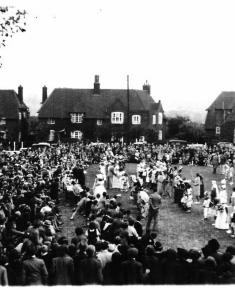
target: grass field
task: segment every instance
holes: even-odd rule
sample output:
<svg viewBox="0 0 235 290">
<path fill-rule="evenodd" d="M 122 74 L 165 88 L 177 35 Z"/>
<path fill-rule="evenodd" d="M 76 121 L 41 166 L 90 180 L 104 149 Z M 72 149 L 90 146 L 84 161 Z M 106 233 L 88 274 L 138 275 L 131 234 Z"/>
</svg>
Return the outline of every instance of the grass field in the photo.
<svg viewBox="0 0 235 290">
<path fill-rule="evenodd" d="M 186 213 L 180 209 L 177 205 L 167 198 L 163 200 L 162 206 L 160 210 L 159 219 L 159 231 L 158 238 L 165 248 L 174 247 L 172 248 L 182 247 L 188 249 L 194 247 L 199 249 L 205 245 L 210 238 L 217 238 L 221 245 L 221 249 L 224 250 L 229 245 L 235 245 L 235 239 L 231 238 L 225 231 L 215 229 L 212 225 L 213 220 L 203 221 L 203 211 L 202 204 L 193 205 L 191 213 Z M 61 234 L 64 235 L 70 239 L 73 235 L 75 227 L 79 225 L 85 226 L 85 222 L 82 217 L 78 216 L 72 221 L 69 220 L 73 208 L 69 203 L 65 202 L 64 197 L 61 198 L 60 208 L 63 216 L 64 226 Z M 212 167 L 183 166 L 183 175 L 188 179 L 193 179 L 198 171 L 204 178 L 205 190 L 211 190 L 211 180 L 215 180 L 220 181 L 224 176 L 220 174 L 212 175 Z M 122 193 L 120 199 L 125 209 L 130 209 L 135 215 L 136 211 L 136 208 L 132 200 L 130 200 L 128 193 Z M 97 165 L 92 165 L 88 170 L 86 180 L 88 186 L 92 187 L 97 169 Z M 136 170 L 136 164 L 127 164 L 127 172 L 130 174 L 134 174 Z M 117 190 L 110 190 L 108 194 L 113 195 L 119 193 Z M 231 186 L 228 190 L 231 192 Z M 143 221 L 143 225 L 145 225 L 145 221 Z"/>
</svg>

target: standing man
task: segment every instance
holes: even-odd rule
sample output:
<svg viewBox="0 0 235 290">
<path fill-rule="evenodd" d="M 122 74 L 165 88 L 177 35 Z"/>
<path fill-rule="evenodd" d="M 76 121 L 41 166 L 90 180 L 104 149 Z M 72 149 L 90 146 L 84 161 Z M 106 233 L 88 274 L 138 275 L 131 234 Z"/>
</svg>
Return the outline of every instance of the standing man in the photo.
<svg viewBox="0 0 235 290">
<path fill-rule="evenodd" d="M 158 193 L 156 189 L 155 190 L 150 196 L 149 201 L 149 207 L 148 218 L 146 228 L 146 232 L 150 232 L 150 226 L 153 219 L 153 227 L 152 231 L 156 231 L 157 229 L 158 220 L 159 210 L 161 203 L 161 197 Z"/>
<path fill-rule="evenodd" d="M 195 204 L 199 204 L 200 202 L 200 186 L 201 182 L 200 175 L 199 173 L 196 173 L 196 178 L 194 180 L 194 195 L 196 202 L 195 200 Z"/>
</svg>

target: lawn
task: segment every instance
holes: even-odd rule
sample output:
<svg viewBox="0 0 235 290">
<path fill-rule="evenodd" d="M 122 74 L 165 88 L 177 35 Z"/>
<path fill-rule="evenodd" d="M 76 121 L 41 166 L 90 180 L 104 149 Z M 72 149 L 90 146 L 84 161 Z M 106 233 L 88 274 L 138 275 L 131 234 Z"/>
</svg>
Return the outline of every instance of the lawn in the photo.
<svg viewBox="0 0 235 290">
<path fill-rule="evenodd" d="M 180 209 L 177 205 L 167 198 L 163 200 L 162 206 L 160 210 L 159 219 L 159 231 L 158 238 L 165 248 L 171 247 L 175 248 L 182 247 L 189 249 L 194 247 L 199 249 L 204 246 L 209 239 L 214 238 L 218 239 L 221 245 L 221 249 L 224 250 L 229 245 L 235 245 L 235 239 L 233 239 L 224 231 L 215 229 L 212 225 L 213 220 L 203 221 L 203 209 L 201 204 L 193 205 L 191 213 L 186 213 Z M 71 215 L 73 206 L 66 202 L 65 202 L 63 195 L 61 198 L 60 208 L 63 216 L 64 223 L 61 235 L 64 235 L 70 239 L 73 235 L 75 227 L 79 225 L 85 226 L 85 222 L 83 218 L 78 216 L 71 222 L 69 219 Z M 211 186 L 211 180 L 215 180 L 220 181 L 224 176 L 220 174 L 212 175 L 212 167 L 183 166 L 183 175 L 188 179 L 193 179 L 198 171 L 204 178 L 205 190 L 210 190 Z M 134 216 L 136 213 L 136 208 L 128 193 L 122 193 L 120 200 L 125 208 L 131 210 Z M 92 187 L 97 169 L 97 165 L 92 165 L 88 170 L 86 177 L 87 186 Z M 136 164 L 127 164 L 127 172 L 130 174 L 134 174 L 136 169 Z M 119 193 L 117 190 L 110 190 L 109 193 L 111 195 Z M 145 225 L 145 221 L 143 221 L 143 225 Z M 231 186 L 229 190 L 231 193 Z"/>
</svg>

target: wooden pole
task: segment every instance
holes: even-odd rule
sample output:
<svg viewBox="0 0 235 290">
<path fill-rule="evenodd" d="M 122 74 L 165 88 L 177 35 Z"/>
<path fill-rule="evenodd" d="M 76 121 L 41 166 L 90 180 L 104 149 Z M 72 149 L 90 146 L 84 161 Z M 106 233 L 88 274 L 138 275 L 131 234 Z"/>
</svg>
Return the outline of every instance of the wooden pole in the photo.
<svg viewBox="0 0 235 290">
<path fill-rule="evenodd" d="M 127 143 L 129 143 L 129 139 L 130 123 L 130 99 L 129 84 L 129 75 L 127 75 Z"/>
</svg>

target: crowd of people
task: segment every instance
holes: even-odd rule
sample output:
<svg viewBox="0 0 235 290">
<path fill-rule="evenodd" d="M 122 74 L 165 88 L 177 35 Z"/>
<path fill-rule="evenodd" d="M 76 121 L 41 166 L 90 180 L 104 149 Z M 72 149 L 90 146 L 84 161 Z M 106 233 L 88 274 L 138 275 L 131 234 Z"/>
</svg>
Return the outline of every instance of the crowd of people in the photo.
<svg viewBox="0 0 235 290">
<path fill-rule="evenodd" d="M 0 152 L 0 285 L 61 285 L 110 284 L 114 285 L 135 284 L 192 284 L 215 283 L 234 283 L 235 265 L 235 248 L 228 246 L 224 254 L 219 251 L 220 246 L 217 240 L 211 239 L 203 249 L 166 249 L 158 240 L 158 214 L 164 197 L 172 199 L 189 213 L 193 202 L 199 202 L 200 197 L 204 199 L 204 217 L 208 218 L 207 204 L 214 209 L 215 225 L 221 224 L 220 207 L 223 206 L 227 215 L 226 207 L 229 202 L 227 196 L 227 203 L 221 201 L 225 195 L 221 190 L 204 195 L 203 178 L 200 174 L 192 181 L 183 179 L 181 167 L 173 166 L 175 155 L 182 156 L 186 149 L 167 145 L 146 144 L 142 145 L 108 144 L 91 144 L 76 143 L 72 144 L 59 144 L 54 147 L 23 150 L 19 153 L 11 154 Z M 67 237 L 62 235 L 63 219 L 58 206 L 64 195 L 75 207 L 70 219 L 75 219 L 79 215 L 85 219 L 85 225 L 76 227 L 74 237 Z M 215 168 L 220 166 L 224 172 L 226 180 L 232 184 L 233 180 L 232 169 L 233 159 L 232 152 L 215 148 L 206 148 L 207 153 L 212 155 L 209 163 Z M 98 164 L 99 168 L 93 186 L 87 187 L 86 170 L 92 164 Z M 134 214 L 122 204 L 119 197 L 128 193 L 136 206 L 137 210 Z M 138 162 L 136 175 L 128 177 L 124 164 L 129 161 Z M 227 228 L 234 235 L 234 221 L 232 217 Z M 198 151 L 195 151 L 191 164 L 195 165 Z M 192 182 L 196 195 L 187 200 L 192 192 Z M 115 195 L 109 193 L 116 188 L 119 193 Z"/>
</svg>

